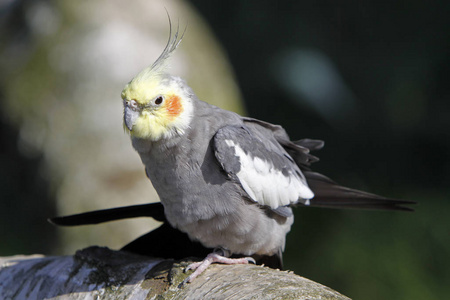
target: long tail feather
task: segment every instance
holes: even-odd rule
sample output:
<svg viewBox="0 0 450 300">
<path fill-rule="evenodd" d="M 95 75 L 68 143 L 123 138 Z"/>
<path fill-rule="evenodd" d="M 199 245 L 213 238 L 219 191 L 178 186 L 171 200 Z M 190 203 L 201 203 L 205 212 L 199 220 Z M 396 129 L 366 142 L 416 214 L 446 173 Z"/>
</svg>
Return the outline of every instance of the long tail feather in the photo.
<svg viewBox="0 0 450 300">
<path fill-rule="evenodd" d="M 71 226 L 84 225 L 97 224 L 122 219 L 140 217 L 151 217 L 158 221 L 165 221 L 164 210 L 163 206 L 160 202 L 147 204 L 128 206 L 102 210 L 93 211 L 85 213 L 59 217 L 49 219 L 50 222 L 56 225 L 65 226 Z"/>
<path fill-rule="evenodd" d="M 315 207 L 342 208 L 359 209 L 401 210 L 399 211 L 413 211 L 413 209 L 403 205 L 409 205 L 417 203 L 413 201 L 390 199 L 373 194 L 345 187 L 339 185 L 329 178 L 321 174 L 315 172 L 305 171 L 304 174 L 309 186 L 316 196 L 310 201 L 310 206 Z"/>
</svg>

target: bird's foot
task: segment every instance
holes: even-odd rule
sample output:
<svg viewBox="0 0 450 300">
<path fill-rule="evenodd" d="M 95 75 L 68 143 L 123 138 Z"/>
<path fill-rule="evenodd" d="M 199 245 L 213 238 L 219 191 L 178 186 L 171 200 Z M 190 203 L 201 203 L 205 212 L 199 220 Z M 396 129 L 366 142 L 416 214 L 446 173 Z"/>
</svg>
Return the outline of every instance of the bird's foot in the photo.
<svg viewBox="0 0 450 300">
<path fill-rule="evenodd" d="M 213 253 L 208 254 L 206 258 L 202 261 L 193 263 L 187 266 L 184 271 L 194 270 L 194 272 L 185 279 L 179 286 L 183 286 L 184 284 L 192 282 L 195 278 L 206 270 L 212 263 L 233 264 L 246 264 L 251 263 L 256 264 L 255 260 L 251 257 L 237 258 L 229 258 L 218 254 L 213 252 Z"/>
</svg>

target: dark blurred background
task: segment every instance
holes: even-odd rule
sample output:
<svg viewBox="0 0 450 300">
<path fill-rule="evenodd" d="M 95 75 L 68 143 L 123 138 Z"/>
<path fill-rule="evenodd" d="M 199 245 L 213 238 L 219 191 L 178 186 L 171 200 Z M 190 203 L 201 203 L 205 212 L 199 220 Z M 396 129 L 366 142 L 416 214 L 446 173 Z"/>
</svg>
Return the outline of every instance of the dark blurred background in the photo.
<svg viewBox="0 0 450 300">
<path fill-rule="evenodd" d="M 207 22 L 229 58 L 244 99 L 248 115 L 284 126 L 293 140 L 306 137 L 326 140 L 325 148 L 316 154 L 321 160 L 312 167 L 344 185 L 395 198 L 418 201 L 415 213 L 329 210 L 323 209 L 296 209 L 296 221 L 288 238 L 285 254 L 285 267 L 298 274 L 324 284 L 354 299 L 444 299 L 450 291 L 449 189 L 450 173 L 450 90 L 448 82 L 450 75 L 450 3 L 443 1 L 308 1 L 228 1 L 190 0 L 191 4 Z M 40 157 L 27 158 L 17 147 L 18 129 L 9 123 L 1 121 L 1 153 L 0 185 L 1 233 L 0 254 L 51 252 L 54 234 L 52 227 L 40 227 L 29 237 L 22 229 L 32 220 L 23 220 L 21 211 L 34 210 L 53 212 L 51 187 L 36 169 Z M 27 39 L 26 23 L 3 12 L 1 18 L 9 17 L 8 23 L 3 22 L 1 48 L 13 39 Z M 28 1 L 20 1 L 25 7 Z M 49 200 L 32 201 L 37 198 Z"/>
</svg>

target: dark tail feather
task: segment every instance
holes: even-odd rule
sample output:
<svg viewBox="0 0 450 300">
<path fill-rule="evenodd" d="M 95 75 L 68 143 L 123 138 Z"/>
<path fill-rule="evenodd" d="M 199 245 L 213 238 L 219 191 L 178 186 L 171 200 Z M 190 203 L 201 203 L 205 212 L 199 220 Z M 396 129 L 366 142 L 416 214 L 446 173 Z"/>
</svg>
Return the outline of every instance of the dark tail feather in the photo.
<svg viewBox="0 0 450 300">
<path fill-rule="evenodd" d="M 165 221 L 164 210 L 163 206 L 160 202 L 147 204 L 130 206 L 101 210 L 67 216 L 53 218 L 48 220 L 53 224 L 63 226 L 71 226 L 84 225 L 97 224 L 105 222 L 129 218 L 142 217 L 151 217 L 158 221 Z"/>
<path fill-rule="evenodd" d="M 405 205 L 409 205 L 417 203 L 413 201 L 390 199 L 373 194 L 341 186 L 336 183 L 329 178 L 321 174 L 315 172 L 305 171 L 304 174 L 309 186 L 315 195 L 309 206 L 316 207 L 362 209 L 398 210 L 403 211 L 413 211 L 413 208 L 402 206 Z"/>
<path fill-rule="evenodd" d="M 182 259 L 188 257 L 196 257 L 203 258 L 214 250 L 213 249 L 207 248 L 200 243 L 195 241 L 191 241 L 186 233 L 184 233 L 172 227 L 165 221 L 161 226 L 146 234 L 134 240 L 122 248 L 122 250 L 137 254 L 168 259 Z"/>
</svg>

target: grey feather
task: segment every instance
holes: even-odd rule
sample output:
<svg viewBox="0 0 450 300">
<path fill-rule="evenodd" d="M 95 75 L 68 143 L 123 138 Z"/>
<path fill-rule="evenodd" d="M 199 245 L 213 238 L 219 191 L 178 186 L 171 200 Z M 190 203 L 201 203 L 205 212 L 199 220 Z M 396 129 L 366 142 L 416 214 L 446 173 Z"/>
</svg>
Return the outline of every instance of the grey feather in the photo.
<svg viewBox="0 0 450 300">
<path fill-rule="evenodd" d="M 178 78 L 169 76 L 166 80 L 172 80 L 181 85 L 194 107 L 194 116 L 188 129 L 184 134 L 171 139 L 154 142 L 132 138 L 133 145 L 140 155 L 148 175 L 160 197 L 167 219 L 172 226 L 186 233 L 192 240 L 201 242 L 207 248 L 224 248 L 235 254 L 248 255 L 275 255 L 284 249 L 285 237 L 293 221 L 292 208 L 282 205 L 268 207 L 251 198 L 244 188 L 238 174 L 242 169 L 242 157 L 236 154 L 237 145 L 241 148 L 246 158 L 252 159 L 257 157 L 271 164 L 273 168 L 285 174 L 296 173 L 305 185 L 311 184 L 312 190 L 321 196 L 310 200 L 311 205 L 338 207 L 349 207 L 349 201 L 355 206 L 368 195 L 352 193 L 347 189 L 308 173 L 306 178 L 303 173 L 308 172 L 310 165 L 319 159 L 310 154 L 310 150 L 320 149 L 323 145 L 322 141 L 306 139 L 292 142 L 282 127 L 251 118 L 245 118 L 198 100 L 192 91 Z M 331 192 L 346 191 L 340 197 L 333 199 L 332 204 L 321 201 L 332 198 L 326 193 L 321 193 L 322 187 Z M 384 204 L 378 207 L 400 209 L 396 206 L 388 206 L 383 198 L 371 197 L 372 201 L 382 200 Z M 227 145 L 227 140 L 234 142 Z"/>
</svg>

